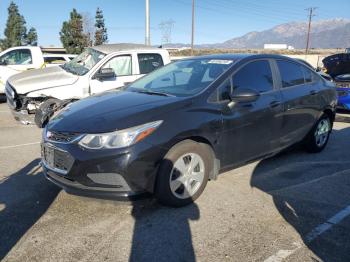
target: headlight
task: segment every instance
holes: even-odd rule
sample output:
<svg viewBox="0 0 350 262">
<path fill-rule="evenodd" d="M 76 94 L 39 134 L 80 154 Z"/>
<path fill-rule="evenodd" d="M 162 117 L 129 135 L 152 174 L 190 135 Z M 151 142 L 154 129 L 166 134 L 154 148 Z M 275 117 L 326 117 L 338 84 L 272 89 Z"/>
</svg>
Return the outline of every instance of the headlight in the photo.
<svg viewBox="0 0 350 262">
<path fill-rule="evenodd" d="M 163 121 L 160 120 L 129 128 L 108 133 L 96 134 L 87 134 L 80 140 L 79 145 L 89 149 L 115 148 L 121 148 L 129 146 L 134 144 L 142 140 L 151 134 L 160 126 Z"/>
</svg>

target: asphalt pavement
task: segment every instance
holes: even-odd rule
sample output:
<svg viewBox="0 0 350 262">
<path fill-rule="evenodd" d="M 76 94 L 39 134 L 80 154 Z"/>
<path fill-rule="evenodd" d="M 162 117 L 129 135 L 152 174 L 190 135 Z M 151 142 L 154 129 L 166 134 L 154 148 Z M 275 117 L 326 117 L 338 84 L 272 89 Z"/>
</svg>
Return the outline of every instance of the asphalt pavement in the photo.
<svg viewBox="0 0 350 262">
<path fill-rule="evenodd" d="M 161 206 L 152 198 L 130 202 L 100 200 L 69 195 L 45 179 L 39 165 L 41 131 L 34 126 L 25 126 L 15 122 L 5 104 L 0 104 L 0 260 L 7 261 L 282 261 L 350 261 L 350 160 L 348 156 L 350 145 L 350 123 L 336 122 L 327 148 L 320 154 L 309 154 L 297 148 L 268 159 L 256 162 L 220 175 L 217 181 L 210 181 L 203 194 L 195 204 L 182 208 L 169 208 Z"/>
</svg>

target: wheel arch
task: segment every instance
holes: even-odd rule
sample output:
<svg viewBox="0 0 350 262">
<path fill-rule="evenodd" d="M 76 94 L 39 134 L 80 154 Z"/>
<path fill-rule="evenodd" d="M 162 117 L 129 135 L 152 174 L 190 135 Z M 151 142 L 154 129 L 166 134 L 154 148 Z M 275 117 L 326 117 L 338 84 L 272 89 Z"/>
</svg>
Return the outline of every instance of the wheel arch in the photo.
<svg viewBox="0 0 350 262">
<path fill-rule="evenodd" d="M 213 164 L 213 170 L 210 171 L 209 178 L 211 180 L 216 180 L 219 173 L 220 167 L 220 161 L 217 157 L 216 151 L 213 143 L 207 138 L 203 136 L 199 135 L 189 135 L 185 137 L 183 137 L 172 144 L 171 148 L 169 150 L 174 146 L 179 143 L 186 140 L 191 140 L 195 142 L 200 143 L 207 147 L 211 153 L 212 154 Z"/>
<path fill-rule="evenodd" d="M 332 122 L 332 124 L 335 119 L 335 114 L 336 114 L 332 109 L 328 108 L 327 108 L 323 110 L 323 114 L 325 114 L 329 116 Z"/>
<path fill-rule="evenodd" d="M 184 141 L 189 140 L 193 141 L 197 143 L 200 143 L 208 148 L 212 155 L 213 161 L 213 170 L 210 172 L 209 177 L 210 180 L 216 180 L 219 173 L 220 167 L 220 161 L 216 156 L 214 147 L 212 142 L 207 138 L 203 136 L 197 135 L 187 135 L 189 136 L 184 136 L 180 138 L 173 140 L 172 142 L 169 146 L 169 148 L 168 152 L 176 145 Z M 153 184 L 152 191 L 153 193 L 156 186 L 156 184 L 157 178 L 159 174 L 157 170 L 156 178 Z"/>
</svg>

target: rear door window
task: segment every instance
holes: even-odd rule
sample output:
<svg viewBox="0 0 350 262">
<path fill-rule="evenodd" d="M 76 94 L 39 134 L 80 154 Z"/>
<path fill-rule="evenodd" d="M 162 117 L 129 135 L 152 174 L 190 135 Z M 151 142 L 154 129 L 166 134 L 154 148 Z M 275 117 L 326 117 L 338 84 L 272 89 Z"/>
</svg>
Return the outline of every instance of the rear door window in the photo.
<svg viewBox="0 0 350 262">
<path fill-rule="evenodd" d="M 304 84 L 304 74 L 301 66 L 295 63 L 283 60 L 277 60 L 277 63 L 281 78 L 282 83 L 282 87 L 285 88 L 293 86 L 300 85 Z M 305 76 L 308 77 L 310 76 Z"/>
<path fill-rule="evenodd" d="M 305 83 L 309 83 L 313 81 L 313 72 L 309 69 L 303 66 L 301 66 L 302 71 L 304 76 L 305 82 Z"/>
<path fill-rule="evenodd" d="M 244 88 L 257 90 L 261 93 L 269 91 L 273 89 L 273 78 L 271 69 L 270 64 L 268 60 L 258 60 L 249 63 L 241 68 L 237 73 L 233 75 L 232 84 L 233 82 L 233 89 L 240 88 Z"/>
<path fill-rule="evenodd" d="M 138 54 L 139 70 L 141 75 L 142 74 L 147 74 L 164 65 L 163 60 L 160 54 Z"/>
</svg>

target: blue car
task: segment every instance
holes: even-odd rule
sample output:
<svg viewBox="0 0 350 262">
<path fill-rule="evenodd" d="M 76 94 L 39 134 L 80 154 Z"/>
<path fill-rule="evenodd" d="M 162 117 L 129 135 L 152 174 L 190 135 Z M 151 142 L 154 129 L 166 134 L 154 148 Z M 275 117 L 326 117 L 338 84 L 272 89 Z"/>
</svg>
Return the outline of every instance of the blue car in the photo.
<svg viewBox="0 0 350 262">
<path fill-rule="evenodd" d="M 338 108 L 348 110 L 350 110 L 350 74 L 343 74 L 345 75 L 340 75 L 335 77 L 334 80 L 336 84 L 337 88 L 338 102 Z"/>
<path fill-rule="evenodd" d="M 326 69 L 328 74 L 332 77 L 337 87 L 338 101 L 338 108 L 343 109 L 350 110 L 350 53 L 340 53 L 342 54 L 337 54 L 329 56 L 323 59 L 323 64 Z"/>
</svg>

